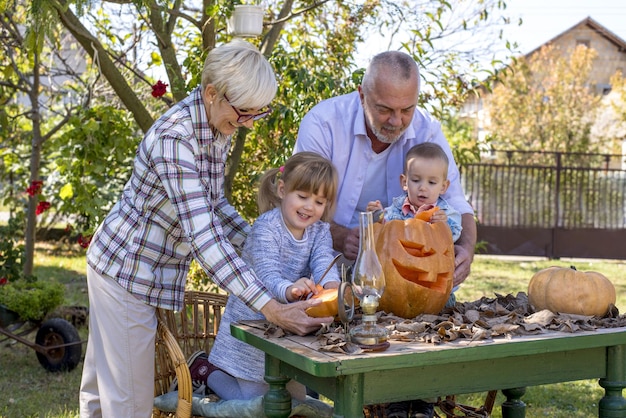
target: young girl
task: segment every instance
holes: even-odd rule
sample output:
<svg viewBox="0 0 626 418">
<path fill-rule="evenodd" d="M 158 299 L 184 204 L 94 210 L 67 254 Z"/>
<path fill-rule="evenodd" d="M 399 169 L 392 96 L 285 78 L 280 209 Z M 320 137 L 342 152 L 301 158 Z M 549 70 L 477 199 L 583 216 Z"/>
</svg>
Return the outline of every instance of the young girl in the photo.
<svg viewBox="0 0 626 418">
<path fill-rule="evenodd" d="M 270 169 L 261 179 L 258 195 L 259 210 L 261 214 L 253 225 L 244 247 L 242 257 L 279 302 L 291 302 L 299 300 L 317 292 L 315 284 L 333 259 L 332 239 L 327 221 L 331 220 L 337 191 L 337 173 L 331 162 L 315 153 L 303 152 L 291 156 L 281 168 Z M 210 353 L 208 367 L 200 367 L 191 360 L 192 380 L 205 381 L 210 389 L 223 399 L 250 399 L 265 394 L 269 387 L 264 380 L 264 353 L 231 336 L 229 323 L 246 319 L 264 319 L 263 315 L 253 310 L 240 299 L 230 295 L 215 342 Z M 325 288 L 338 288 L 340 281 L 337 269 L 331 269 L 320 284 Z M 295 399 L 304 400 L 306 392 L 304 386 L 293 381 L 286 385 Z M 196 361 L 207 366 L 206 357 L 200 356 Z"/>
</svg>

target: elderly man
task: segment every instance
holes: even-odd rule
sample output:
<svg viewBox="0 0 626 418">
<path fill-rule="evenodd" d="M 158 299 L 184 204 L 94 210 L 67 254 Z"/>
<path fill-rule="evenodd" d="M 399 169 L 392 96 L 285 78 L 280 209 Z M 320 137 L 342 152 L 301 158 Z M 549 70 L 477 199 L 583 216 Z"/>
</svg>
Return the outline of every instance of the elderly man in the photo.
<svg viewBox="0 0 626 418">
<path fill-rule="evenodd" d="M 439 122 L 424 110 L 417 107 L 419 92 L 419 71 L 416 63 L 409 55 L 395 50 L 377 54 L 368 66 L 358 91 L 323 101 L 306 114 L 300 126 L 294 153 L 302 151 L 314 151 L 331 160 L 337 169 L 340 180 L 337 207 L 331 227 L 334 248 L 343 253 L 348 260 L 355 260 L 358 250 L 358 213 L 366 210 L 368 202 L 379 200 L 384 208 L 390 205 L 394 196 L 402 194 L 399 178 L 402 173 L 404 156 L 412 146 L 425 142 L 434 142 L 444 149 L 450 162 L 448 173 L 450 185 L 443 197 L 462 214 L 462 233 L 455 246 L 455 265 L 454 286 L 460 285 L 469 275 L 476 241 L 476 228 L 473 210 L 465 198 L 460 182 L 459 171 Z M 388 417 L 433 417 L 432 402 L 410 401 L 390 405 Z"/>
</svg>

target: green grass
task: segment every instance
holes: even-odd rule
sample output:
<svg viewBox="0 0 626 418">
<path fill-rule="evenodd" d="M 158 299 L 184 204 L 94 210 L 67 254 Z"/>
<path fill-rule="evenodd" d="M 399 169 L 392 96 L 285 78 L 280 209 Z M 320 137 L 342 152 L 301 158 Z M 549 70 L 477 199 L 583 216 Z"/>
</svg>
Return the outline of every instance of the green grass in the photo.
<svg viewBox="0 0 626 418">
<path fill-rule="evenodd" d="M 522 257 L 497 257 L 485 255 L 478 255 L 472 266 L 472 272 L 470 277 L 456 293 L 458 301 L 472 301 L 484 296 L 492 297 L 494 293 L 505 294 L 515 294 L 520 291 L 527 292 L 528 282 L 533 275 L 540 270 L 552 266 L 564 267 L 575 266 L 578 271 L 597 271 L 603 274 L 612 281 L 616 289 L 617 297 L 616 305 L 621 313 L 626 312 L 626 260 L 606 260 L 574 259 L 549 260 L 540 258 Z"/>
<path fill-rule="evenodd" d="M 4 340 L 0 345 L 0 418 L 22 417 L 69 418 L 78 417 L 78 395 L 82 363 L 74 370 L 68 373 L 53 374 L 45 371 L 39 364 L 34 350 L 12 340 Z M 457 293 L 458 301 L 472 301 L 484 296 L 492 297 L 494 293 L 506 294 L 526 291 L 528 282 L 536 271 L 552 265 L 565 266 L 575 265 L 580 270 L 594 270 L 605 274 L 615 284 L 618 295 L 617 306 L 620 312 L 626 311 L 626 261 L 594 260 L 552 260 L 524 258 L 504 259 L 487 256 L 477 256 L 472 266 L 472 273 L 470 277 Z M 598 403 L 603 395 L 603 390 L 594 379 L 566 383 L 529 387 L 522 399 L 527 405 L 526 418 L 576 418 L 597 416 Z M 71 250 L 63 245 L 59 248 L 39 245 L 34 263 L 36 267 L 35 273 L 39 278 L 58 281 L 66 285 L 66 305 L 87 305 L 84 250 Z M 486 393 L 456 396 L 459 403 L 475 406 L 481 405 Z M 506 398 L 499 392 L 492 417 L 501 418 L 500 405 Z M 87 329 L 82 327 L 79 331 L 82 338 L 86 339 Z"/>
<path fill-rule="evenodd" d="M 472 272 L 470 277 L 457 292 L 457 301 L 473 301 L 483 296 L 492 297 L 494 293 L 515 295 L 519 292 L 527 292 L 528 283 L 533 274 L 542 269 L 552 266 L 568 267 L 573 265 L 580 271 L 597 271 L 608 277 L 616 287 L 617 298 L 616 305 L 621 314 L 626 311 L 626 261 L 608 260 L 574 260 L 570 259 L 550 260 L 535 258 L 507 258 L 487 256 L 477 256 L 472 266 Z M 548 417 L 553 418 L 584 418 L 597 416 L 598 403 L 604 394 L 596 379 L 538 386 L 528 387 L 522 399 L 527 404 L 526 418 Z M 474 406 L 481 406 L 487 393 L 463 395 L 456 396 L 458 403 Z M 499 391 L 492 417 L 502 418 L 500 406 L 506 399 Z"/>
<path fill-rule="evenodd" d="M 0 418 L 63 418 L 78 417 L 78 390 L 81 378 L 82 362 L 73 371 L 65 373 L 49 373 L 38 362 L 35 350 L 17 341 L 0 336 L 0 396 Z M 87 306 L 86 266 L 84 250 L 78 250 L 65 246 L 53 246 L 38 244 L 34 261 L 34 274 L 41 280 L 55 281 L 65 285 L 65 304 Z M 82 340 L 87 340 L 87 328 L 83 327 L 78 329 Z M 26 337 L 34 343 L 35 331 Z M 83 354 L 85 348 L 83 343 Z"/>
</svg>

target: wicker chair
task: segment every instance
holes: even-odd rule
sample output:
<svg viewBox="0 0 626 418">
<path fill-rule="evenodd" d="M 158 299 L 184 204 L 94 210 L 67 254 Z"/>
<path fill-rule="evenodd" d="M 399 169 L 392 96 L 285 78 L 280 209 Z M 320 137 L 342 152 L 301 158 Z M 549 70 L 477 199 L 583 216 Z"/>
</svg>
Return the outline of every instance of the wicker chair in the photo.
<svg viewBox="0 0 626 418">
<path fill-rule="evenodd" d="M 168 417 L 187 418 L 191 417 L 192 386 L 190 373 L 186 361 L 191 354 L 198 350 L 210 351 L 219 327 L 222 313 L 227 301 L 227 296 L 223 294 L 193 291 L 185 293 L 185 308 L 180 312 L 174 312 L 170 310 L 157 309 L 158 326 L 157 330 L 155 360 L 155 397 L 168 392 L 175 376 L 178 382 L 178 403 L 175 415 L 154 409 L 153 417 Z"/>
</svg>

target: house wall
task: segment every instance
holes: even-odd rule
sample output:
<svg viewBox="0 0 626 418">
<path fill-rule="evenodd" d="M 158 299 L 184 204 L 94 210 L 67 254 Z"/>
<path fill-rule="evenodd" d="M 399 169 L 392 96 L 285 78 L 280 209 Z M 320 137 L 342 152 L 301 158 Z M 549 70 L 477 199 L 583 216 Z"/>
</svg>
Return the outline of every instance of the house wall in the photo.
<svg viewBox="0 0 626 418">
<path fill-rule="evenodd" d="M 587 24 L 581 23 L 570 30 L 565 32 L 550 42 L 559 47 L 564 53 L 571 52 L 576 46 L 582 43 L 598 52 L 594 62 L 590 77 L 591 83 L 595 86 L 597 94 L 602 94 L 607 93 L 610 86 L 610 79 L 618 69 L 623 73 L 626 68 L 626 51 L 593 27 Z"/>
</svg>

